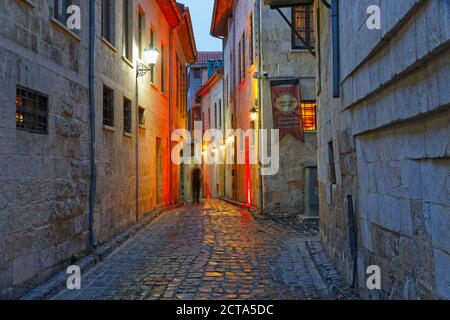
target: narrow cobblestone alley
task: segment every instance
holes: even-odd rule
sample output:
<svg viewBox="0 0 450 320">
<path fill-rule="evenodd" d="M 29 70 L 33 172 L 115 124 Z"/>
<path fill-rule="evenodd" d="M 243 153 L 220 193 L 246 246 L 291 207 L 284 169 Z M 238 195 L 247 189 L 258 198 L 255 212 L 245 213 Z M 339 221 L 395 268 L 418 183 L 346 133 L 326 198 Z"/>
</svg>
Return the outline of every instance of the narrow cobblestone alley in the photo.
<svg viewBox="0 0 450 320">
<path fill-rule="evenodd" d="M 287 225 L 286 221 L 255 220 L 247 211 L 218 200 L 204 202 L 201 206 L 189 206 L 167 212 L 118 249 L 113 254 L 82 277 L 82 290 L 63 291 L 54 299 L 245 299 L 334 299 L 338 297 L 330 291 L 330 284 L 323 282 L 305 246 L 306 241 L 318 241 L 318 227 L 312 224 L 293 227 Z"/>
</svg>

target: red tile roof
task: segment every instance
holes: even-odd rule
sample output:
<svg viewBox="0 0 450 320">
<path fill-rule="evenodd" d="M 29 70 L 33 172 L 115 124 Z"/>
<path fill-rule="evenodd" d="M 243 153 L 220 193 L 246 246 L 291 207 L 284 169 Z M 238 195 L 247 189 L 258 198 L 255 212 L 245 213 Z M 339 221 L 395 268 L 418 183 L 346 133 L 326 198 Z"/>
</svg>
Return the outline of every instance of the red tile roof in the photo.
<svg viewBox="0 0 450 320">
<path fill-rule="evenodd" d="M 223 59 L 223 57 L 222 52 L 216 51 L 199 51 L 197 55 L 197 59 L 196 63 L 207 63 L 209 59 L 210 60 L 218 60 Z"/>
</svg>

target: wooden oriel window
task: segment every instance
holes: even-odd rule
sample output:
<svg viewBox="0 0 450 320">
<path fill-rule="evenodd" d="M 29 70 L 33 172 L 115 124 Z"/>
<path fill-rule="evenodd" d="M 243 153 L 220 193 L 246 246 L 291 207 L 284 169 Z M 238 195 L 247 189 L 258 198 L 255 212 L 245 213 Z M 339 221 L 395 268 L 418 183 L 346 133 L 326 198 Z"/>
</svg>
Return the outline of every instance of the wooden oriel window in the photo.
<svg viewBox="0 0 450 320">
<path fill-rule="evenodd" d="M 293 29 L 292 31 L 292 49 L 305 49 L 309 48 L 314 49 L 315 45 L 314 19 L 314 12 L 313 5 L 302 5 L 300 6 L 296 6 L 292 8 L 292 23 L 295 28 L 305 41 L 305 43 L 302 42 Z"/>
</svg>

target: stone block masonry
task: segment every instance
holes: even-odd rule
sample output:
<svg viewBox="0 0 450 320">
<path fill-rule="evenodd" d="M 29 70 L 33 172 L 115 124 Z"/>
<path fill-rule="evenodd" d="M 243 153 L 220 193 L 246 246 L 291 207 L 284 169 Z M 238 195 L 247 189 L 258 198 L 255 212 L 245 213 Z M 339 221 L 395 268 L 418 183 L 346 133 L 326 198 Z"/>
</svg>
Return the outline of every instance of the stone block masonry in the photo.
<svg viewBox="0 0 450 320">
<path fill-rule="evenodd" d="M 15 299 L 45 281 L 91 249 L 89 241 L 89 195 L 91 179 L 90 142 L 89 63 L 89 1 L 74 0 L 70 3 L 80 5 L 81 13 L 81 30 L 71 31 L 55 15 L 52 0 L 5 0 L 0 3 L 0 163 L 0 298 Z M 177 167 L 173 167 L 173 195 L 170 199 L 169 153 L 170 117 L 174 128 L 183 128 L 185 120 L 182 114 L 182 106 L 169 105 L 169 95 L 182 94 L 168 91 L 183 81 L 166 66 L 174 64 L 177 56 L 179 69 L 189 60 L 195 60 L 195 47 L 187 12 L 173 1 L 168 10 L 162 10 L 158 1 L 131 1 L 133 8 L 127 18 L 123 16 L 123 1 L 112 1 L 110 30 L 114 36 L 107 40 L 102 37 L 102 1 L 96 1 L 96 16 L 94 88 L 96 121 L 95 126 L 96 149 L 95 162 L 97 172 L 93 234 L 97 245 L 104 244 L 156 209 L 178 201 L 178 189 Z M 124 59 L 123 25 L 128 17 L 131 27 L 130 34 L 137 34 L 137 20 L 138 4 L 146 14 L 146 30 L 155 29 L 154 39 L 161 54 L 165 54 L 165 65 L 157 64 L 153 84 L 148 76 L 140 79 L 136 90 L 136 64 L 138 56 L 137 44 L 132 41 L 129 59 Z M 22 103 L 16 88 L 22 88 L 39 103 L 40 118 L 28 116 L 31 102 Z M 104 126 L 105 86 L 111 91 L 112 126 Z M 41 120 L 47 124 L 45 130 L 21 130 L 20 125 L 21 121 Z M 131 100 L 131 133 L 124 131 L 124 103 Z M 156 145 L 159 138 L 162 167 L 156 169 Z M 138 125 L 138 107 L 145 109 L 146 124 Z M 169 21 L 180 24 L 180 30 L 169 34 Z M 162 187 L 159 203 L 156 195 L 158 182 Z M 150 42 L 150 34 L 146 31 L 143 36 L 146 44 Z M 17 105 L 27 108 L 22 114 L 17 111 Z M 136 198 L 138 185 L 140 192 Z"/>
<path fill-rule="evenodd" d="M 0 5 L 0 83 L 1 97 L 0 110 L 3 115 L 0 120 L 1 145 L 0 152 L 1 171 L 0 178 L 0 298 L 16 298 L 46 279 L 70 261 L 71 257 L 87 250 L 87 203 L 89 171 L 85 169 L 88 163 L 88 128 L 87 49 L 86 38 L 68 34 L 66 30 L 51 22 L 48 6 L 38 1 L 35 8 L 22 1 L 2 1 Z M 16 89 L 19 85 L 48 96 L 48 134 L 34 134 L 16 129 Z M 83 17 L 83 23 L 87 23 L 87 17 Z"/>
<path fill-rule="evenodd" d="M 341 12 L 359 9 L 362 15 L 342 15 L 340 22 L 341 34 L 341 99 L 332 99 L 332 62 L 324 56 L 331 51 L 331 28 L 327 10 L 316 1 L 320 16 L 321 59 L 320 70 L 319 180 L 321 215 L 321 236 L 327 251 L 350 284 L 353 280 L 353 257 L 350 248 L 348 212 L 349 206 L 353 206 L 356 212 L 357 252 L 357 286 L 365 298 L 415 299 L 450 298 L 449 269 L 450 191 L 449 187 L 450 171 L 450 100 L 448 84 L 449 80 L 450 28 L 448 16 L 450 5 L 449 1 L 380 1 L 383 24 L 381 30 L 365 29 L 365 2 L 361 1 L 354 9 L 352 0 L 339 1 Z M 382 290 L 368 290 L 366 286 L 366 268 L 371 265 L 379 265 L 382 273 Z M 347 195 L 353 195 L 354 203 L 347 203 Z M 333 171 L 337 174 L 334 184 Z"/>
</svg>

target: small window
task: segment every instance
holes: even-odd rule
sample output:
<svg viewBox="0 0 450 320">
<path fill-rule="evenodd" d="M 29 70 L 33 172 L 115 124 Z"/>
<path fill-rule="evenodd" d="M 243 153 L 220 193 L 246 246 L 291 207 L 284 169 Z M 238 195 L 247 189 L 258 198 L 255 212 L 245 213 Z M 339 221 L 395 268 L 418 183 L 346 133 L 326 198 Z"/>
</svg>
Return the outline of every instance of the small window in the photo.
<svg viewBox="0 0 450 320">
<path fill-rule="evenodd" d="M 124 132 L 127 133 L 131 133 L 132 131 L 132 117 L 131 104 L 132 104 L 130 100 L 126 98 L 124 98 L 123 109 L 123 120 Z"/>
<path fill-rule="evenodd" d="M 133 0 L 124 0 L 123 5 L 123 56 L 130 61 L 134 60 L 133 59 L 133 49 L 132 45 L 133 31 Z"/>
<path fill-rule="evenodd" d="M 115 43 L 115 38 L 114 25 L 115 27 L 114 12 L 115 14 L 114 5 L 115 1 L 111 0 L 102 0 L 102 37 L 106 40 L 111 44 L 114 45 Z"/>
<path fill-rule="evenodd" d="M 145 109 L 143 107 L 139 107 L 139 124 L 140 126 L 144 126 L 145 124 Z"/>
<path fill-rule="evenodd" d="M 194 79 L 200 79 L 201 77 L 201 70 L 199 69 L 193 69 L 193 75 Z"/>
<path fill-rule="evenodd" d="M 253 65 L 254 61 L 254 40 L 253 31 L 254 33 L 253 26 L 253 15 L 251 14 L 249 18 L 249 64 L 252 65 Z"/>
<path fill-rule="evenodd" d="M 53 17 L 64 25 L 68 24 L 67 23 L 68 17 L 67 11 L 68 7 L 72 4 L 72 0 L 54 0 Z"/>
<path fill-rule="evenodd" d="M 317 106 L 315 101 L 303 101 L 301 105 L 302 115 L 302 122 L 304 131 L 317 131 Z"/>
<path fill-rule="evenodd" d="M 150 46 L 151 48 L 155 48 L 155 31 L 152 29 L 150 29 Z M 157 68 L 151 68 L 150 73 L 151 83 L 155 83 L 155 69 Z M 164 66 L 165 62 L 161 62 L 161 67 L 164 68 Z M 164 51 L 160 54 L 164 55 Z M 163 57 L 161 58 L 165 60 L 165 57 Z M 145 44 L 142 45 L 145 46 Z"/>
<path fill-rule="evenodd" d="M 222 128 L 222 102 L 223 101 L 219 100 L 219 107 L 218 112 L 219 112 L 218 117 L 219 121 L 218 119 L 219 123 L 218 128 Z"/>
<path fill-rule="evenodd" d="M 237 62 L 238 66 L 238 75 L 237 79 L 239 80 L 238 83 L 240 83 L 242 79 L 242 66 L 241 62 L 242 58 L 242 46 L 241 41 L 239 41 L 238 48 L 238 58 Z"/>
<path fill-rule="evenodd" d="M 296 32 L 292 31 L 292 49 L 305 49 L 308 47 L 312 49 L 315 47 L 314 21 L 314 11 L 312 5 L 304 5 L 300 6 L 292 7 L 292 22 L 295 28 L 305 41 L 304 44 L 297 35 Z"/>
<path fill-rule="evenodd" d="M 107 126 L 114 127 L 114 91 L 108 87 L 104 86 L 103 91 L 103 124 Z"/>
<path fill-rule="evenodd" d="M 331 184 L 337 184 L 336 170 L 335 165 L 334 150 L 333 141 L 332 141 L 328 143 L 328 150 L 329 164 L 330 176 L 330 180 Z"/>
<path fill-rule="evenodd" d="M 242 73 L 241 78 L 242 80 L 245 79 L 246 75 L 246 44 L 245 31 L 242 36 L 242 61 L 241 59 L 242 67 Z"/>
<path fill-rule="evenodd" d="M 138 19 L 138 37 L 137 41 L 138 51 L 138 58 L 142 60 L 143 59 L 144 45 L 145 47 L 144 41 L 145 35 L 144 37 L 145 27 L 146 21 L 145 14 L 142 9 L 143 8 L 139 8 Z"/>
<path fill-rule="evenodd" d="M 218 114 L 217 103 L 215 103 L 214 108 L 214 127 L 217 128 L 218 128 Z"/>
<path fill-rule="evenodd" d="M 166 92 L 166 78 L 165 80 L 166 72 L 166 61 L 165 52 L 165 48 L 161 43 L 161 90 L 162 92 Z"/>
<path fill-rule="evenodd" d="M 16 129 L 39 134 L 48 134 L 48 97 L 32 90 L 18 86 L 16 90 Z"/>
</svg>

